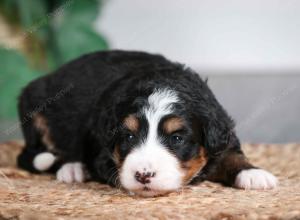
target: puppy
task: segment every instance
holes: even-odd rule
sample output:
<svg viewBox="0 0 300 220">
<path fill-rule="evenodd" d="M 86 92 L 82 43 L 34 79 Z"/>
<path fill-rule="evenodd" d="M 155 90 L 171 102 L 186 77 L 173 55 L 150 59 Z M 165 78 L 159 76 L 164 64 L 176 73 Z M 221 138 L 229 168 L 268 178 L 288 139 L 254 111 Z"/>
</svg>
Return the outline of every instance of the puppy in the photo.
<svg viewBox="0 0 300 220">
<path fill-rule="evenodd" d="M 58 180 L 67 183 L 84 181 L 88 176 L 93 180 L 124 188 L 128 191 L 143 196 L 155 196 L 174 191 L 187 184 L 195 184 L 205 180 L 219 182 L 225 185 L 245 189 L 270 189 L 276 186 L 278 180 L 271 174 L 250 164 L 241 150 L 239 141 L 234 130 L 234 122 L 218 102 L 206 83 L 193 71 L 178 63 L 171 62 L 162 56 L 141 52 L 117 51 L 97 52 L 83 56 L 63 66 L 56 71 L 32 82 L 23 90 L 19 100 L 19 113 L 26 146 L 18 158 L 18 166 L 32 172 L 55 172 Z"/>
</svg>

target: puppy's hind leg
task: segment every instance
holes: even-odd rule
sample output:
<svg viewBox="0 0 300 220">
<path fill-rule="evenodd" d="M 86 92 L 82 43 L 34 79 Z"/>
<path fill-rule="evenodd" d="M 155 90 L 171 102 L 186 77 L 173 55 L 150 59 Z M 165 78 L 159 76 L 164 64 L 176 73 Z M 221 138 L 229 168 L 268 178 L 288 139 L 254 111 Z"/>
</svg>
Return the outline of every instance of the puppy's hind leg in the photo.
<svg viewBox="0 0 300 220">
<path fill-rule="evenodd" d="M 49 132 L 47 127 L 43 120 L 45 119 L 41 116 L 36 114 L 29 120 L 22 124 L 22 127 L 25 140 L 25 147 L 17 159 L 18 165 L 20 167 L 31 172 L 37 173 L 46 171 L 50 171 L 52 167 L 53 168 L 56 161 L 56 156 L 50 151 L 53 150 L 53 146 L 50 146 Z"/>
</svg>

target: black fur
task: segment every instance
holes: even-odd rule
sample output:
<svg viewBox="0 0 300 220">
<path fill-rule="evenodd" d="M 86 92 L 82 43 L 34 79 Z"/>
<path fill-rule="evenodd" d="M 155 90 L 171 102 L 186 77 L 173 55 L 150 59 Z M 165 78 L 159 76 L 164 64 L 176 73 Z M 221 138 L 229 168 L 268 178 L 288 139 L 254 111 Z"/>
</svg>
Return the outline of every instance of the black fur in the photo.
<svg viewBox="0 0 300 220">
<path fill-rule="evenodd" d="M 169 88 L 177 92 L 181 101 L 175 108 L 175 113 L 185 119 L 188 128 L 180 133 L 188 143 L 188 147 L 183 149 L 175 144 L 170 144 L 165 134 L 161 131 L 163 140 L 178 157 L 183 161 L 189 160 L 198 153 L 196 146 L 203 145 L 207 151 L 209 162 L 194 180 L 194 183 L 205 179 L 222 182 L 231 186 L 235 177 L 240 170 L 253 167 L 246 162 L 234 131 L 234 124 L 232 120 L 218 102 L 205 81 L 200 78 L 198 74 L 180 64 L 172 62 L 159 55 L 153 55 L 141 52 L 107 51 L 88 54 L 65 65 L 53 73 L 36 80 L 29 84 L 23 91 L 20 97 L 19 108 L 20 119 L 26 143 L 26 147 L 18 159 L 19 166 L 33 172 L 37 172 L 32 165 L 33 157 L 41 152 L 45 151 L 46 147 L 41 141 L 41 133 L 33 126 L 33 116 L 37 113 L 46 118 L 52 140 L 55 144 L 55 153 L 61 158 L 50 170 L 55 171 L 60 164 L 75 161 L 82 161 L 96 180 L 108 183 L 113 185 L 115 181 L 110 178 L 116 170 L 116 165 L 112 159 L 112 155 L 116 144 L 123 144 L 121 157 L 125 157 L 130 150 L 130 143 L 125 146 L 126 133 L 120 124 L 124 117 L 131 113 L 135 113 L 146 104 L 145 100 L 157 88 Z M 226 156 L 236 154 L 240 157 L 241 165 L 233 166 L 226 164 Z M 145 129 L 148 125 L 140 119 Z"/>
</svg>

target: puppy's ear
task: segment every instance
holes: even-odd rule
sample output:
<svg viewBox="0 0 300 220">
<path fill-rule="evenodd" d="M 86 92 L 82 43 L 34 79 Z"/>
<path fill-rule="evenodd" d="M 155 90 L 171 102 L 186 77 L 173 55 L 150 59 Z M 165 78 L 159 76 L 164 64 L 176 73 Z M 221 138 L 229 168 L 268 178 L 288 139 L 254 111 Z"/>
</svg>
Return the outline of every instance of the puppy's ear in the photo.
<svg viewBox="0 0 300 220">
<path fill-rule="evenodd" d="M 221 153 L 226 150 L 235 148 L 239 149 L 240 148 L 240 144 L 234 130 L 234 124 L 233 120 L 229 117 L 222 117 L 218 119 L 209 119 L 203 129 L 204 143 L 205 146 L 208 152 L 211 156 L 215 156 Z"/>
<path fill-rule="evenodd" d="M 94 171 L 95 171 L 94 175 L 94 179 L 98 180 L 99 181 L 107 183 L 112 186 L 116 186 L 117 184 L 117 168 L 115 164 L 111 158 L 112 156 L 110 152 L 103 152 L 97 156 L 94 161 Z"/>
</svg>

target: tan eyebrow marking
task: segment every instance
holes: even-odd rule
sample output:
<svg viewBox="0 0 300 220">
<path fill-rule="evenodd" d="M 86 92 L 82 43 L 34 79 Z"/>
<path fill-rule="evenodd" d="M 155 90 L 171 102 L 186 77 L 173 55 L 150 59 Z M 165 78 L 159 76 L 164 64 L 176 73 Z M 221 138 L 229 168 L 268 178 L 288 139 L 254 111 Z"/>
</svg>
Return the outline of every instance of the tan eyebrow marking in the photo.
<svg viewBox="0 0 300 220">
<path fill-rule="evenodd" d="M 170 134 L 182 128 L 183 128 L 184 122 L 182 118 L 178 117 L 174 117 L 167 119 L 163 124 L 163 128 L 166 133 Z"/>
<path fill-rule="evenodd" d="M 139 128 L 139 122 L 137 118 L 133 115 L 131 115 L 127 116 L 124 120 L 123 123 L 129 130 L 133 132 L 137 132 Z"/>
</svg>

